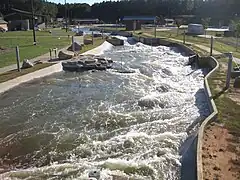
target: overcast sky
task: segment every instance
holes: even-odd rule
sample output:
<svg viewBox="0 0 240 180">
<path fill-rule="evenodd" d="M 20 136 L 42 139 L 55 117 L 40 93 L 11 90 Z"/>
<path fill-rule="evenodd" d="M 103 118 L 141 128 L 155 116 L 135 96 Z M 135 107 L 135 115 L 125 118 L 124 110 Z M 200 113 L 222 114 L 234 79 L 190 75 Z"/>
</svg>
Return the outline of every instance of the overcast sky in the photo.
<svg viewBox="0 0 240 180">
<path fill-rule="evenodd" d="M 101 2 L 104 0 L 66 0 L 68 3 L 87 3 L 91 5 L 96 2 Z M 60 3 L 64 4 L 65 0 L 47 0 L 47 1 L 51 2 Z M 108 0 L 105 0 L 106 1 Z"/>
</svg>

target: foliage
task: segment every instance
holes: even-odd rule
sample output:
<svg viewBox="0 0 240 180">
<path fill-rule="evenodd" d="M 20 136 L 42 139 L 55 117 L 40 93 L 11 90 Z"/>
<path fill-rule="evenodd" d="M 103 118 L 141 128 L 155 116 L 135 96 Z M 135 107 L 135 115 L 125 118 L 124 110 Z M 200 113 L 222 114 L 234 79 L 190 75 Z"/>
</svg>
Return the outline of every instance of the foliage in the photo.
<svg viewBox="0 0 240 180">
<path fill-rule="evenodd" d="M 207 17 L 209 18 L 203 18 L 201 19 L 203 27 L 205 28 L 203 29 L 207 29 L 211 20 L 211 18 Z"/>
<path fill-rule="evenodd" d="M 59 17 L 65 17 L 66 9 L 69 19 L 78 18 L 98 18 L 106 22 L 106 23 L 110 22 L 114 23 L 118 19 L 124 16 L 134 15 L 161 16 L 170 18 L 174 18 L 178 15 L 196 15 L 195 21 L 201 21 L 201 18 L 206 19 L 209 24 L 208 17 L 212 17 L 212 21 L 217 25 L 219 21 L 223 21 L 226 24 L 228 24 L 229 20 L 233 17 L 240 13 L 240 0 L 231 0 L 230 2 L 225 0 L 214 0 L 208 1 L 200 0 L 196 1 L 184 0 L 134 0 L 108 1 L 104 1 L 101 3 L 96 3 L 91 6 L 85 3 L 66 4 L 68 5 L 66 6 L 63 4 L 57 4 L 48 2 L 45 0 L 33 0 L 35 12 L 52 18 Z M 1 13 L 5 15 L 11 13 L 11 8 L 18 8 L 24 10 L 31 11 L 31 0 L 0 0 L 0 9 Z"/>
<path fill-rule="evenodd" d="M 179 29 L 180 27 L 183 23 L 183 19 L 178 18 L 174 20 L 176 21 L 175 22 L 178 28 L 177 35 L 179 34 Z"/>
</svg>

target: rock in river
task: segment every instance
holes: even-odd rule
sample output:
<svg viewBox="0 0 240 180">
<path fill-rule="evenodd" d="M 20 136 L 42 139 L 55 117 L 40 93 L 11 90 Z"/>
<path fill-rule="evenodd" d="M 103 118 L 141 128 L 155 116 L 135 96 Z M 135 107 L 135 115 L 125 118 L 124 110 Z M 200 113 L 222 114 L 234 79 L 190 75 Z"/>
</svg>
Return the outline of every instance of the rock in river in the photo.
<svg viewBox="0 0 240 180">
<path fill-rule="evenodd" d="M 59 59 L 59 60 L 63 60 L 70 59 L 74 57 L 74 52 L 68 51 L 60 51 L 58 55 Z"/>
</svg>

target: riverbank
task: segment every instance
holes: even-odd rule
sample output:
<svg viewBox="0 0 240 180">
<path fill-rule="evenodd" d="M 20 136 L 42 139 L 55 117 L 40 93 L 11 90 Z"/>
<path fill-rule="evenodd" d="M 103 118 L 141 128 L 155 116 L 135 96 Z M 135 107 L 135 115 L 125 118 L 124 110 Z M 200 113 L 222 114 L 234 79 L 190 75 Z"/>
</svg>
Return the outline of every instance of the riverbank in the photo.
<svg viewBox="0 0 240 180">
<path fill-rule="evenodd" d="M 236 180 L 240 179 L 240 126 L 240 101 L 239 97 L 240 93 L 239 89 L 233 88 L 233 80 L 231 81 L 231 85 L 229 91 L 224 91 L 226 77 L 227 67 L 227 58 L 222 58 L 218 59 L 220 66 L 215 75 L 211 76 L 209 80 L 210 87 L 212 92 L 212 96 L 216 104 L 218 111 L 218 117 L 215 123 L 208 124 L 204 132 L 203 143 L 202 151 L 203 151 L 202 159 L 203 165 L 203 177 L 206 179 L 217 179 L 221 180 L 223 179 L 232 180 Z"/>
<path fill-rule="evenodd" d="M 42 69 L 49 66 L 49 53 L 43 55 L 30 60 L 30 62 L 34 63 L 37 62 L 41 61 L 43 64 L 36 64 L 36 67 L 29 68 L 24 70 L 21 71 L 23 72 L 17 72 L 16 67 L 16 65 L 13 65 L 2 68 L 0 68 L 0 83 L 5 82 L 14 78 L 25 75 L 25 74 L 34 72 L 35 71 Z M 78 53 L 78 54 L 83 55 L 95 53 L 101 54 L 102 52 L 101 50 L 105 48 L 101 46 L 104 42 L 105 40 L 101 38 L 94 38 L 94 40 L 93 44 L 89 44 L 84 46 L 83 47 Z M 58 60 L 54 60 L 56 61 L 51 61 L 51 63 L 57 63 L 60 61 Z M 68 48 L 68 47 L 65 48 L 58 51 L 65 50 Z M 105 44 L 106 46 L 106 43 Z"/>
<path fill-rule="evenodd" d="M 0 48 L 0 53 L 1 57 L 0 62 L 0 68 L 11 65 L 16 63 L 16 59 L 15 48 L 17 46 L 19 46 L 20 56 L 22 61 L 25 59 L 33 59 L 46 53 L 48 53 L 50 48 L 56 48 L 61 49 L 65 47 L 71 43 L 71 35 L 73 35 L 73 32 L 67 32 L 67 33 L 60 29 L 51 29 L 52 34 L 48 32 L 50 31 L 37 31 L 36 33 L 37 45 L 33 45 L 33 42 L 32 31 L 16 31 L 12 32 L 0 33 L 0 39 L 1 43 Z"/>
</svg>

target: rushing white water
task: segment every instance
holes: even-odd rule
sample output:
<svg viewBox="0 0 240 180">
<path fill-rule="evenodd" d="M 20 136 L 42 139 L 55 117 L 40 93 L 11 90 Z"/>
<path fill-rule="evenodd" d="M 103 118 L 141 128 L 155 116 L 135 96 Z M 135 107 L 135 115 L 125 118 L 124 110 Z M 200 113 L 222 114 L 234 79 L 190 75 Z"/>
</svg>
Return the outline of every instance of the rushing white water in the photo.
<svg viewBox="0 0 240 180">
<path fill-rule="evenodd" d="M 0 150 L 0 170 L 5 173 L 0 174 L 0 179 L 76 179 L 87 180 L 90 174 L 103 180 L 120 180 L 124 179 L 139 180 L 174 180 L 180 177 L 181 158 L 180 151 L 181 146 L 188 136 L 188 132 L 194 131 L 198 126 L 191 126 L 198 120 L 209 114 L 203 88 L 203 75 L 201 70 L 194 70 L 189 66 L 187 66 L 188 58 L 168 47 L 161 46 L 157 47 L 152 47 L 139 43 L 128 42 L 125 38 L 125 47 L 114 47 L 104 52 L 105 56 L 110 57 L 116 62 L 113 69 L 103 72 L 68 73 L 62 72 L 39 81 L 26 84 L 8 92 L 0 97 L 0 142 L 2 146 Z M 135 73 L 122 73 L 133 69 Z"/>
</svg>

